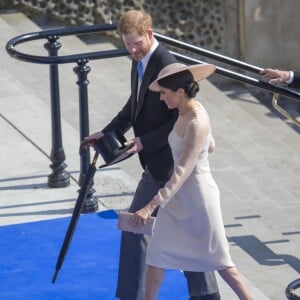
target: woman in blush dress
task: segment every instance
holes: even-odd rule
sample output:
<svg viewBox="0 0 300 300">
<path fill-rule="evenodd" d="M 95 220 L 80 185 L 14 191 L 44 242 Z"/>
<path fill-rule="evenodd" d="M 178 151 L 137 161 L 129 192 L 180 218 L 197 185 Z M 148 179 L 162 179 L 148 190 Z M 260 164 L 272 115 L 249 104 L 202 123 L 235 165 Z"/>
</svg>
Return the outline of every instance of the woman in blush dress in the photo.
<svg viewBox="0 0 300 300">
<path fill-rule="evenodd" d="M 240 299 L 246 300 L 253 299 L 241 278 L 237 269 L 231 259 L 228 242 L 225 233 L 220 204 L 220 193 L 210 171 L 208 153 L 214 151 L 214 142 L 211 131 L 210 119 L 204 107 L 195 98 L 199 90 L 199 81 L 211 75 L 215 70 L 215 66 L 210 64 L 201 64 L 189 66 L 179 63 L 173 63 L 162 69 L 157 78 L 150 86 L 150 90 L 160 92 L 160 99 L 165 102 L 169 109 L 179 108 L 179 116 L 169 136 L 169 142 L 172 152 L 174 163 L 174 170 L 171 178 L 150 202 L 143 208 L 137 211 L 130 220 L 131 224 L 135 226 L 145 223 L 154 210 L 159 206 L 155 228 L 148 247 L 146 262 L 148 267 L 146 282 L 145 300 L 156 300 L 163 278 L 165 269 L 171 269 L 186 270 L 194 272 L 211 271 L 217 270 L 221 276 L 234 291 Z"/>
</svg>

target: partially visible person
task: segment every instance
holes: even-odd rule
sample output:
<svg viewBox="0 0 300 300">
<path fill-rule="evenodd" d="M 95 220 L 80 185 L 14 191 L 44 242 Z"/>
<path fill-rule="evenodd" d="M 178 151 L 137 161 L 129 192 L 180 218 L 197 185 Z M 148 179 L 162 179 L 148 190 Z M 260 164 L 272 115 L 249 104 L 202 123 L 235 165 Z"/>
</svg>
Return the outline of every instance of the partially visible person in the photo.
<svg viewBox="0 0 300 300">
<path fill-rule="evenodd" d="M 246 300 L 253 299 L 232 260 L 229 251 L 229 245 L 225 233 L 220 204 L 220 195 L 218 187 L 214 180 L 210 171 L 208 153 L 213 150 L 212 130 L 209 116 L 202 104 L 195 99 L 199 89 L 198 81 L 208 77 L 216 70 L 214 65 L 204 64 L 189 66 L 179 63 L 175 63 L 167 66 L 160 71 L 157 78 L 149 87 L 151 91 L 160 92 L 160 100 L 165 102 L 169 109 L 179 109 L 179 116 L 169 136 L 169 141 L 174 161 L 174 170 L 170 179 L 158 192 L 147 205 L 135 213 L 129 222 L 137 227 L 146 222 L 154 210 L 159 206 L 154 233 L 149 242 L 146 260 L 147 268 L 145 300 L 156 300 L 162 283 L 165 269 L 171 269 L 188 270 L 194 272 L 204 272 L 218 270 L 219 274 L 234 291 L 239 299 Z"/>
<path fill-rule="evenodd" d="M 134 145 L 128 152 L 138 154 L 141 165 L 144 170 L 138 185 L 132 202 L 129 208 L 129 212 L 135 212 L 146 205 L 171 176 L 173 169 L 173 160 L 167 138 L 178 116 L 178 109 L 169 109 L 160 99 L 159 93 L 148 90 L 149 85 L 157 76 L 163 67 L 176 61 L 175 57 L 155 39 L 153 33 L 151 16 L 143 11 L 131 10 L 124 13 L 121 17 L 118 24 L 118 30 L 125 45 L 132 58 L 131 77 L 131 93 L 125 105 L 109 124 L 100 131 L 96 132 L 85 138 L 86 147 L 92 146 L 95 141 L 102 137 L 105 132 L 117 129 L 124 133 L 132 127 L 135 135 L 133 141 Z M 149 236 L 144 235 L 122 232 L 121 237 L 118 278 L 116 297 L 125 300 L 140 300 L 144 299 L 145 268 L 146 270 L 145 259 Z M 214 272 L 191 272 L 185 271 L 184 274 L 187 280 L 189 294 L 191 300 L 219 300 L 220 298 Z M 138 76 L 138 63 L 142 64 L 142 74 Z"/>
<path fill-rule="evenodd" d="M 286 84 L 290 87 L 295 88 L 300 88 L 300 72 L 292 71 L 280 70 L 276 69 L 266 68 L 267 69 L 263 69 L 260 73 L 263 77 L 269 80 L 269 83 L 274 84 Z"/>
</svg>

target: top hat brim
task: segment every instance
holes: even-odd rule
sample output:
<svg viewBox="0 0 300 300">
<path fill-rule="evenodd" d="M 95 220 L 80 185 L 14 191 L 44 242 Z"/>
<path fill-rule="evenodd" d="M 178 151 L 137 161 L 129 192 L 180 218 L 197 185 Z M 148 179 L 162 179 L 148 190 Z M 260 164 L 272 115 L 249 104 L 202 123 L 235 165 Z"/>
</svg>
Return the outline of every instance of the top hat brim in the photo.
<svg viewBox="0 0 300 300">
<path fill-rule="evenodd" d="M 120 151 L 117 157 L 116 157 L 111 161 L 99 166 L 99 168 L 102 168 L 113 165 L 131 157 L 134 153 L 127 153 L 127 149 L 128 150 L 135 144 L 133 143 L 130 144 L 126 146 L 121 150 Z"/>
</svg>

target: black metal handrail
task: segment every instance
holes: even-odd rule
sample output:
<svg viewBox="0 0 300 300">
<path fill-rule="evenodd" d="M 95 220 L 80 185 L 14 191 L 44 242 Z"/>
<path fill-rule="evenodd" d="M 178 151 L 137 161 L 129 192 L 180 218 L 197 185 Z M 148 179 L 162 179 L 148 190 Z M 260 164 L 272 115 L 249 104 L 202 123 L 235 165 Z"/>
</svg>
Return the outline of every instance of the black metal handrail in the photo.
<svg viewBox="0 0 300 300">
<path fill-rule="evenodd" d="M 18 36 L 8 41 L 6 48 L 7 52 L 13 57 L 19 60 L 35 63 L 44 64 L 63 64 L 76 62 L 83 59 L 92 60 L 110 58 L 128 55 L 128 51 L 124 48 L 84 53 L 53 57 L 41 56 L 26 54 L 15 49 L 15 46 L 21 43 L 39 39 L 47 39 L 52 36 L 63 36 L 89 34 L 99 32 L 103 32 L 117 29 L 117 23 L 105 24 L 81 26 L 53 29 L 30 33 Z M 158 33 L 154 33 L 155 37 L 160 41 L 168 45 L 208 58 L 227 64 L 231 67 L 236 67 L 244 71 L 248 71 L 258 75 L 262 68 L 254 65 L 219 54 L 215 52 L 180 41 L 163 35 Z M 300 94 L 296 91 L 282 86 L 272 85 L 265 81 L 233 71 L 221 67 L 217 67 L 216 73 L 222 76 L 248 84 L 275 93 L 297 100 L 300 100 Z M 188 64 L 203 63 L 205 62 L 171 51 L 176 56 L 178 60 Z"/>
<path fill-rule="evenodd" d="M 189 44 L 161 34 L 155 33 L 156 38 L 161 41 L 171 46 L 185 50 L 189 51 L 189 52 L 219 61 L 223 63 L 230 64 L 228 65 L 233 66 L 255 73 L 259 73 L 262 69 L 262 68 L 252 65 L 242 61 L 231 58 L 203 48 Z"/>
<path fill-rule="evenodd" d="M 256 78 L 235 72 L 221 67 L 216 66 L 216 70 L 215 73 L 231 79 L 245 83 L 268 91 L 292 98 L 296 100 L 300 100 L 300 94 L 294 90 L 286 88 L 282 86 L 274 85 L 268 83 L 268 82 L 260 80 Z M 177 60 L 190 64 L 207 63 L 197 59 L 191 58 L 173 51 L 169 51 L 177 58 Z M 254 66 L 253 66 L 253 68 L 259 68 Z M 235 63 L 236 64 L 237 60 Z"/>
<path fill-rule="evenodd" d="M 74 54 L 69 55 L 53 56 L 43 56 L 33 55 L 17 51 L 15 47 L 19 44 L 36 40 L 53 38 L 58 38 L 62 36 L 76 35 L 89 34 L 99 32 L 107 31 L 116 29 L 116 24 L 99 24 L 101 25 L 84 26 L 56 29 L 47 30 L 36 32 L 29 33 L 15 37 L 8 41 L 6 45 L 6 49 L 9 54 L 13 57 L 19 60 L 28 62 L 32 63 L 43 64 L 61 64 L 76 63 L 80 60 L 92 60 L 110 58 L 123 56 L 127 56 L 128 52 L 125 48 L 121 49 L 117 49 L 93 52 Z"/>
<path fill-rule="evenodd" d="M 43 64 L 49 65 L 50 71 L 50 90 L 51 102 L 52 134 L 51 167 L 54 171 L 48 178 L 48 185 L 54 187 L 61 187 L 69 185 L 69 175 L 64 170 L 66 166 L 64 162 L 65 158 L 64 150 L 62 144 L 62 140 L 60 116 L 60 105 L 58 67 L 61 64 L 76 63 L 77 65 L 74 70 L 78 77 L 77 83 L 79 87 L 80 140 L 89 134 L 88 105 L 88 92 L 87 87 L 89 83 L 87 76 L 91 69 L 86 64 L 91 60 L 103 59 L 130 55 L 126 48 L 121 48 L 108 50 L 67 55 L 57 55 L 62 43 L 58 41 L 61 36 L 82 35 L 117 30 L 117 24 L 113 24 L 104 24 L 80 26 L 52 29 L 29 33 L 17 36 L 8 41 L 6 45 L 6 49 L 9 55 L 19 60 L 32 63 Z M 211 59 L 226 64 L 230 66 L 239 68 L 242 72 L 234 71 L 217 66 L 216 70 L 216 74 L 254 86 L 278 94 L 283 95 L 298 101 L 300 100 L 300 94 L 293 90 L 280 86 L 276 86 L 260 79 L 245 75 L 240 73 L 245 71 L 254 73 L 257 76 L 262 69 L 256 66 L 198 47 L 191 45 L 154 32 L 155 37 L 167 46 L 169 46 Z M 48 52 L 48 56 L 44 56 L 34 55 L 22 52 L 16 49 L 16 45 L 42 39 L 48 40 L 44 46 Z M 90 160 L 89 151 L 81 157 L 80 176 L 79 184 L 83 182 Z M 203 61 L 170 50 L 178 60 L 187 64 L 205 63 Z M 91 188 L 89 195 L 89 202 L 84 209 L 87 211 L 97 209 L 97 204 L 92 197 L 94 190 Z"/>
</svg>

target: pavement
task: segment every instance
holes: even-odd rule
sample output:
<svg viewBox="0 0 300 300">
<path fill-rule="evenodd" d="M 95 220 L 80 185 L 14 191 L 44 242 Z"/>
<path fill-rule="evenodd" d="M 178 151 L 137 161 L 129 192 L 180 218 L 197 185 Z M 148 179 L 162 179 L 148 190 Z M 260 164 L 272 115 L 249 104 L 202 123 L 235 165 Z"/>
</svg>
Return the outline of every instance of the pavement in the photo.
<svg viewBox="0 0 300 300">
<path fill-rule="evenodd" d="M 200 98 L 210 114 L 217 146 L 215 153 L 211 155 L 211 165 L 213 173 L 221 191 L 224 222 L 232 256 L 242 275 L 257 299 L 285 300 L 284 290 L 288 283 L 299 277 L 300 267 L 300 224 L 299 220 L 300 198 L 300 151 L 299 131 L 292 124 L 261 104 L 252 94 L 249 88 L 232 85 L 220 90 L 209 81 L 203 81 Z M 51 121 L 48 70 L 46 66 L 31 64 L 15 60 L 7 55 L 4 48 L 9 39 L 20 34 L 41 30 L 37 25 L 20 13 L 8 13 L 0 15 L 0 53 L 2 58 L 0 62 L 0 137 L 2 141 L 0 149 L 0 226 L 71 216 L 78 193 L 78 180 L 80 169 L 80 159 L 78 154 L 79 136 L 78 88 L 72 66 L 60 66 L 63 146 L 66 156 L 67 171 L 70 175 L 70 185 L 63 188 L 50 188 L 47 183 L 49 175 L 52 171 L 50 167 L 51 139 Z M 89 88 L 90 132 L 101 129 L 118 110 L 127 98 L 129 88 L 128 75 L 130 64 L 129 58 L 123 57 L 90 63 Z M 133 195 L 141 170 L 136 156 L 111 167 L 97 170 L 94 179 L 95 197 L 101 210 L 111 209 L 120 210 L 127 209 Z M 95 44 L 87 44 L 77 38 L 64 38 L 64 46 L 61 53 L 67 53 L 71 51 L 98 50 L 115 46 L 105 41 Z M 224 299 L 237 299 L 218 276 L 219 286 Z M 41 53 L 41 43 L 36 42 L 29 46 L 23 50 Z M 126 137 L 133 136 L 130 131 Z"/>
</svg>

